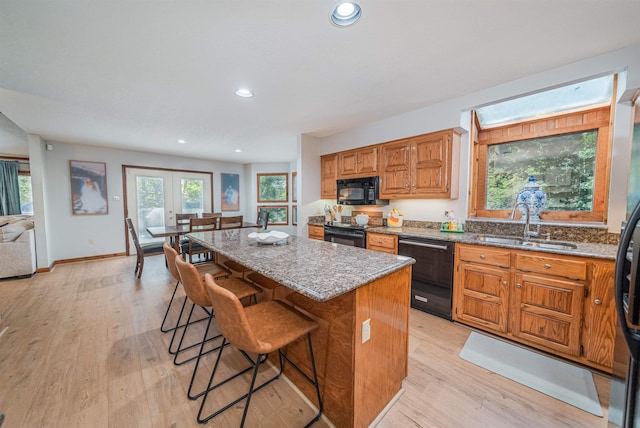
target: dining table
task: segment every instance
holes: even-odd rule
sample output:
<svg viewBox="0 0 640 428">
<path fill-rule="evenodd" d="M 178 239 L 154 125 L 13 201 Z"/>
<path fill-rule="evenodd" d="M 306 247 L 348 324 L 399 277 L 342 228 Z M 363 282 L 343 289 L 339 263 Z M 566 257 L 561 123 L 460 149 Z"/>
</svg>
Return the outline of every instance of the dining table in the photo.
<svg viewBox="0 0 640 428">
<path fill-rule="evenodd" d="M 172 245 L 177 252 L 180 253 L 180 236 L 190 232 L 190 225 L 186 223 L 184 224 L 175 225 L 153 226 L 147 227 L 146 230 L 152 238 L 169 238 Z M 259 227 L 258 223 L 243 221 L 241 228 L 246 228 Z M 238 228 L 238 226 L 234 226 L 233 228 Z"/>
</svg>

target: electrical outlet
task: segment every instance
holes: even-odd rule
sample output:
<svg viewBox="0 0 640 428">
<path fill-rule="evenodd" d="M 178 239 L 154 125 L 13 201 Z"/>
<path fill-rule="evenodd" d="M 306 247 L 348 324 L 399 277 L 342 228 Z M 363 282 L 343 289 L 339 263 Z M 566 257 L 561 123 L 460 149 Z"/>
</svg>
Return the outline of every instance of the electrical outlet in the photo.
<svg viewBox="0 0 640 428">
<path fill-rule="evenodd" d="M 94 243 L 93 239 L 89 239 L 88 242 L 89 245 L 93 245 Z"/>
<path fill-rule="evenodd" d="M 370 338 L 371 332 L 370 323 L 370 319 L 366 319 L 362 324 L 362 343 L 363 343 L 367 342 Z"/>
</svg>

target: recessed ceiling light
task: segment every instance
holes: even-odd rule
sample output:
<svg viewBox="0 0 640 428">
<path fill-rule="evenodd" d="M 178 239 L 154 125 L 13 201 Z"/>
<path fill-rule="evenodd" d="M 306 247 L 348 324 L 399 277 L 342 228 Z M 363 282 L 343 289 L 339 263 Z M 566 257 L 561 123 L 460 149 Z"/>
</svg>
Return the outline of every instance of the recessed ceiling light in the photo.
<svg viewBox="0 0 640 428">
<path fill-rule="evenodd" d="M 237 153 L 241 153 L 243 151 L 240 149 L 235 149 L 234 151 Z"/>
<path fill-rule="evenodd" d="M 360 7 L 357 3 L 351 2 L 340 2 L 334 9 L 331 15 L 331 21 L 336 25 L 342 27 L 350 26 L 359 20 L 362 11 Z"/>
<path fill-rule="evenodd" d="M 253 92 L 247 89 L 242 88 L 235 90 L 235 93 L 237 96 L 246 98 L 253 97 Z"/>
<path fill-rule="evenodd" d="M 186 144 L 186 141 L 182 139 L 181 139 L 177 141 L 179 144 Z"/>
</svg>

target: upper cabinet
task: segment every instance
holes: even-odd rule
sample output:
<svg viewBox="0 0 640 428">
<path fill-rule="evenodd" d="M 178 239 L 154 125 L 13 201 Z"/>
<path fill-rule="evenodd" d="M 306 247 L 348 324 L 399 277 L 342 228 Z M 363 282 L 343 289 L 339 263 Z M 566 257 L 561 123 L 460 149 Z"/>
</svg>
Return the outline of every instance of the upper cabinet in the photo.
<svg viewBox="0 0 640 428">
<path fill-rule="evenodd" d="M 381 166 L 380 171 L 381 183 L 380 198 L 387 199 L 410 198 L 429 198 L 454 199 L 458 197 L 459 156 L 460 148 L 460 133 L 455 130 L 454 129 L 421 135 L 388 143 L 381 145 Z"/>
<path fill-rule="evenodd" d="M 341 152 L 338 153 L 338 177 L 341 178 L 345 177 L 368 176 L 373 176 L 378 175 L 378 146 L 373 147 L 369 147 L 353 150 Z"/>
<path fill-rule="evenodd" d="M 336 199 L 337 195 L 337 188 L 336 184 L 337 176 L 337 154 L 331 154 L 327 155 L 321 156 L 321 198 L 326 199 Z"/>
</svg>

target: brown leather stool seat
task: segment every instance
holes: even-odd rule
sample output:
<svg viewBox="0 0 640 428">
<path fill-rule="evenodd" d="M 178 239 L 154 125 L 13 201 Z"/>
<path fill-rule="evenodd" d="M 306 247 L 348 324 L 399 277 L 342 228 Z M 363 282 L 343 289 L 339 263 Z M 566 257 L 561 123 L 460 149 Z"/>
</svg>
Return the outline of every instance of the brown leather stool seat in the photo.
<svg viewBox="0 0 640 428">
<path fill-rule="evenodd" d="M 216 321 L 223 336 L 223 342 L 221 346 L 198 413 L 198 422 L 205 423 L 229 408 L 246 399 L 243 415 L 240 426 L 244 426 L 252 395 L 254 392 L 281 376 L 283 368 L 283 359 L 290 363 L 295 369 L 315 387 L 318 403 L 318 412 L 306 426 L 309 426 L 319 419 L 322 412 L 322 404 L 311 340 L 311 332 L 320 327 L 317 323 L 292 307 L 280 301 L 268 301 L 247 307 L 243 307 L 238 298 L 228 290 L 220 286 L 212 276 L 205 274 L 205 283 L 211 298 L 216 316 Z M 248 392 L 203 418 L 203 411 L 210 392 L 252 369 L 253 375 Z M 251 366 L 214 385 L 214 380 L 224 347 L 227 341 L 244 353 L 247 358 L 251 360 Z M 308 376 L 281 352 L 282 348 L 307 335 L 313 377 Z M 259 385 L 255 386 L 260 365 L 266 361 L 269 353 L 278 351 L 280 366 L 278 374 Z M 247 353 L 257 354 L 255 361 L 248 357 Z"/>
</svg>

